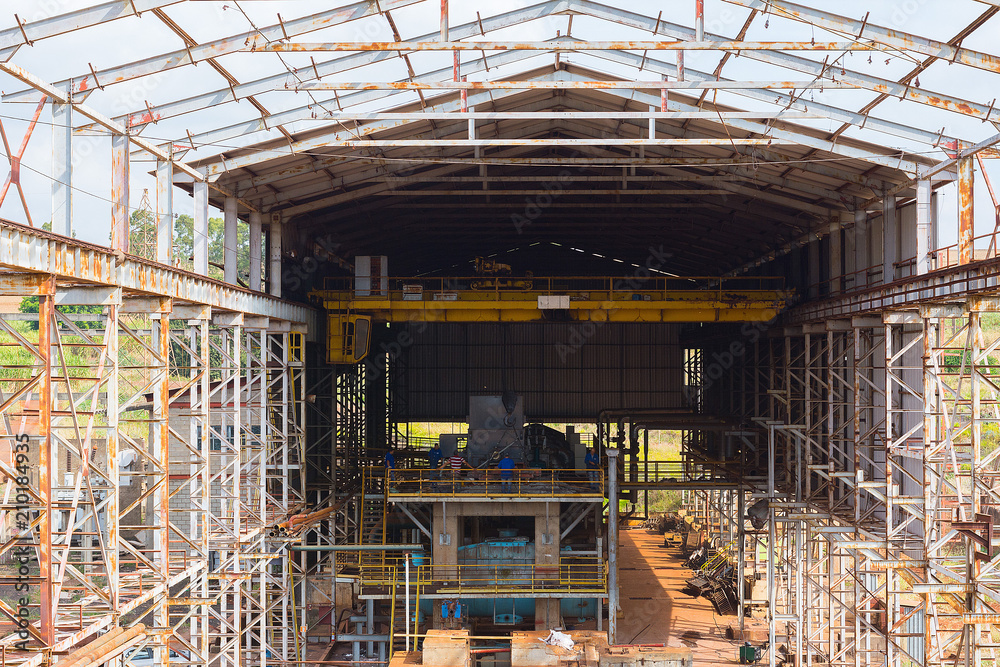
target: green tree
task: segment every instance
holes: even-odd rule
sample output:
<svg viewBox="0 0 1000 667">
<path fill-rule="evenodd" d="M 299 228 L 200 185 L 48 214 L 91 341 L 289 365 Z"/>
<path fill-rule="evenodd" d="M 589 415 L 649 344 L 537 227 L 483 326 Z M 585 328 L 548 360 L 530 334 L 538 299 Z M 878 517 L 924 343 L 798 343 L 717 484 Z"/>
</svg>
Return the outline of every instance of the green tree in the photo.
<svg viewBox="0 0 1000 667">
<path fill-rule="evenodd" d="M 193 270 L 193 250 L 194 246 L 193 217 L 186 215 L 180 215 L 175 220 L 174 228 L 175 258 L 178 266 L 188 270 Z M 224 276 L 224 220 L 220 218 L 210 218 L 208 234 L 209 260 L 209 277 L 222 280 Z M 247 224 L 239 223 L 237 227 L 237 281 L 246 285 L 249 275 L 249 228 Z"/>
<path fill-rule="evenodd" d="M 104 306 L 90 305 L 73 305 L 69 306 L 58 306 L 59 313 L 67 314 L 103 314 L 104 310 Z M 23 313 L 39 313 L 39 298 L 35 296 L 24 297 L 19 306 L 19 311 Z M 103 322 L 97 321 L 84 321 L 77 322 L 77 326 L 82 329 L 97 329 L 103 326 Z M 37 330 L 38 326 L 37 320 L 30 323 L 30 329 Z"/>
<path fill-rule="evenodd" d="M 151 211 L 138 209 L 133 212 L 130 219 L 129 234 L 129 252 L 152 260 L 156 260 L 157 250 L 156 222 L 155 216 Z"/>
</svg>

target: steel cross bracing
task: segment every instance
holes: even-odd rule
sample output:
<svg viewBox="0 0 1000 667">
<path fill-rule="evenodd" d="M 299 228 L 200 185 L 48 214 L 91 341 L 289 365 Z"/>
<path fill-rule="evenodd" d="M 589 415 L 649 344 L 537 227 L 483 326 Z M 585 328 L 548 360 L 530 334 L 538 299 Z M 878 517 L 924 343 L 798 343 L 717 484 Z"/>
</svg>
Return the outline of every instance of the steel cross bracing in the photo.
<svg viewBox="0 0 1000 667">
<path fill-rule="evenodd" d="M 115 257 L 105 250 L 6 224 L 0 281 L 5 296 L 34 296 L 38 301 L 38 318 L 7 314 L 0 318 L 0 340 L 8 351 L 0 368 L 0 427 L 5 448 L 25 450 L 26 459 L 4 463 L 4 556 L 38 563 L 28 582 L 40 595 L 29 611 L 29 652 L 4 653 L 9 664 L 38 665 L 57 658 L 79 642 L 113 627 L 146 623 L 144 642 L 160 650 L 170 641 L 189 652 L 194 663 L 243 663 L 241 636 L 252 637 L 259 662 L 268 654 L 289 657 L 288 577 L 274 565 L 277 551 L 270 528 L 303 502 L 300 480 L 305 333 L 290 329 L 293 323 L 253 314 L 254 309 L 306 319 L 309 310 L 240 292 L 161 266 Z M 92 315 L 66 314 L 66 305 L 96 308 Z M 210 658 L 210 635 L 223 638 L 217 658 Z M 19 611 L 5 602 L 0 610 L 11 619 Z M 14 485 L 24 485 L 24 495 L 15 499 Z M 19 509 L 28 517 L 23 524 L 14 522 Z"/>
<path fill-rule="evenodd" d="M 985 532 L 1000 509 L 1000 489 L 995 472 L 1000 453 L 984 446 L 983 430 L 993 428 L 1000 399 L 995 378 L 1000 337 L 982 322 L 996 318 L 997 300 L 969 296 L 960 308 L 930 305 L 888 310 L 879 316 L 861 316 L 775 330 L 761 347 L 770 352 L 765 357 L 747 353 L 738 366 L 760 365 L 770 370 L 752 383 L 758 398 L 768 396 L 770 407 L 759 418 L 760 434 L 768 439 L 768 482 L 751 484 L 753 498 L 770 498 L 770 527 L 761 534 L 743 526 L 748 542 L 759 541 L 771 560 L 767 567 L 775 587 L 768 616 L 773 637 L 788 647 L 797 664 L 821 663 L 834 665 L 997 664 L 994 627 L 1000 615 L 999 536 Z M 708 384 L 709 404 L 752 375 L 734 366 L 733 377 Z M 725 342 L 701 348 L 706 355 L 731 346 Z"/>
</svg>

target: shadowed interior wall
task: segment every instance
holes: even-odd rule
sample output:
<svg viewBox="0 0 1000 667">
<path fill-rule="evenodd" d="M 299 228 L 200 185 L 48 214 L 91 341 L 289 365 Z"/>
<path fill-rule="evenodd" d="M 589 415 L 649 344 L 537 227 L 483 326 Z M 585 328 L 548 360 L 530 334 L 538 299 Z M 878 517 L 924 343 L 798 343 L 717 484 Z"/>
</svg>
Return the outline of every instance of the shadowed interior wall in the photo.
<svg viewBox="0 0 1000 667">
<path fill-rule="evenodd" d="M 395 386 L 399 420 L 464 420 L 468 412 L 468 396 L 474 394 L 497 394 L 509 389 L 524 397 L 526 418 L 530 421 L 594 421 L 601 410 L 611 408 L 678 408 L 682 406 L 682 360 L 678 325 L 657 323 L 640 324 L 628 323 L 547 322 L 539 323 L 467 324 L 410 324 L 394 329 L 388 337 L 399 345 L 404 380 Z"/>
</svg>

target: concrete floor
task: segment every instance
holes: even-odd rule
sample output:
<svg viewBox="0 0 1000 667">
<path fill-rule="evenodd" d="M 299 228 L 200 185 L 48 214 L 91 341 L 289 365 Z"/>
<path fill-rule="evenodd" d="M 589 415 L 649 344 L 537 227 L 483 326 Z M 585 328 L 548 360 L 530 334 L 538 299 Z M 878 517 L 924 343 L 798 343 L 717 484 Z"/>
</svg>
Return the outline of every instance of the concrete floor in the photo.
<svg viewBox="0 0 1000 667">
<path fill-rule="evenodd" d="M 735 655 L 740 642 L 725 639 L 725 630 L 731 624 L 738 624 L 738 616 L 716 616 L 711 603 L 703 598 L 694 598 L 681 592 L 688 578 L 693 577 L 695 572 L 683 566 L 684 558 L 678 548 L 663 546 L 663 536 L 645 529 L 636 528 L 620 531 L 619 566 L 620 602 L 623 614 L 619 619 L 617 642 L 625 644 L 665 644 L 671 647 L 690 647 L 693 652 L 695 665 L 725 665 L 738 664 Z M 760 625 L 759 621 L 747 620 L 747 626 Z"/>
</svg>

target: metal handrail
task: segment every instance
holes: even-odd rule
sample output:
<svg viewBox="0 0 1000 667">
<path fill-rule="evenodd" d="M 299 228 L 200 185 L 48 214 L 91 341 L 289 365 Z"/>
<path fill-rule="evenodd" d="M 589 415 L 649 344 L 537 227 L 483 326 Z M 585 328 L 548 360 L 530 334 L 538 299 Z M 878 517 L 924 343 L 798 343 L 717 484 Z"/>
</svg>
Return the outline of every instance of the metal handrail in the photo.
<svg viewBox="0 0 1000 667">
<path fill-rule="evenodd" d="M 399 469 L 391 471 L 391 479 L 387 479 L 387 497 L 429 496 L 438 497 L 480 498 L 555 497 L 575 496 L 584 497 L 605 497 L 604 470 L 584 470 L 516 469 L 511 471 L 511 480 L 501 479 L 502 471 L 495 469 L 471 469 L 455 470 L 441 468 L 437 469 Z M 591 481 L 588 476 L 589 471 L 596 473 L 596 480 Z"/>
<path fill-rule="evenodd" d="M 438 592 L 510 594 L 527 593 L 594 593 L 603 594 L 607 589 L 607 569 L 603 561 L 585 564 L 561 562 L 557 565 L 519 564 L 485 564 L 423 565 L 417 568 L 418 585 L 423 593 Z"/>
</svg>

